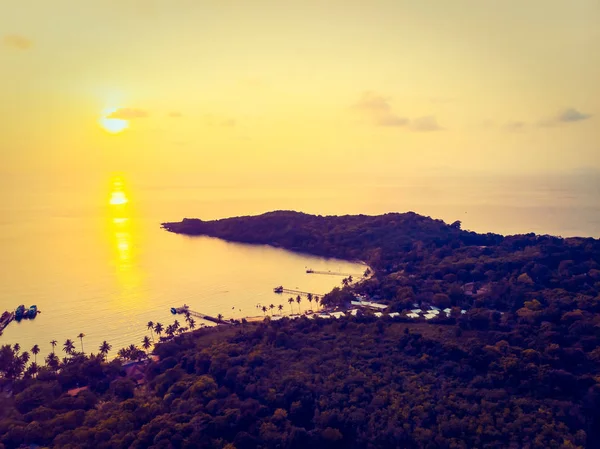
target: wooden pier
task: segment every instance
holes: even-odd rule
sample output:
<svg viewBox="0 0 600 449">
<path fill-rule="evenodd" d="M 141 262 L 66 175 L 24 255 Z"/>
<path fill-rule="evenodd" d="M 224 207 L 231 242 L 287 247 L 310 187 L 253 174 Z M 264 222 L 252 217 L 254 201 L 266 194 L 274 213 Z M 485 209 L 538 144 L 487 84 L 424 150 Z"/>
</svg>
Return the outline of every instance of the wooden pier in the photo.
<svg viewBox="0 0 600 449">
<path fill-rule="evenodd" d="M 280 286 L 273 289 L 274 293 L 283 294 L 283 293 L 296 295 L 305 296 L 311 295 L 312 297 L 319 296 L 317 297 L 322 297 L 323 295 L 319 293 L 315 293 L 302 291 L 293 289 L 289 289 L 282 287 L 284 286 Z"/>
<path fill-rule="evenodd" d="M 307 268 L 306 273 L 309 274 L 331 275 L 336 276 L 352 277 L 354 278 L 359 279 L 364 276 L 361 274 L 354 274 L 337 272 L 327 271 L 320 271 L 316 270 L 308 269 Z"/>
<path fill-rule="evenodd" d="M 195 317 L 218 324 L 230 324 L 223 320 L 219 320 L 218 318 L 214 317 L 191 310 L 188 305 L 184 305 L 184 306 L 176 308 L 171 309 L 172 313 L 184 314 L 186 315 L 188 314 Z"/>
<path fill-rule="evenodd" d="M 14 312 L 6 312 L 2 315 L 2 319 L 0 321 L 0 335 L 2 335 L 3 330 L 14 320 L 15 316 Z"/>
</svg>

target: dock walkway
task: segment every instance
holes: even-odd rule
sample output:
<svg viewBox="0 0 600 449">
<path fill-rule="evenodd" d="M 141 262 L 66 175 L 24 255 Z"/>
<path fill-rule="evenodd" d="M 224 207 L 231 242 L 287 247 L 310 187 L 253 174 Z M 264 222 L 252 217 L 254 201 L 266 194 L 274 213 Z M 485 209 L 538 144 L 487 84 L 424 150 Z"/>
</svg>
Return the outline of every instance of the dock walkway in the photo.
<svg viewBox="0 0 600 449">
<path fill-rule="evenodd" d="M 310 295 L 314 297 L 316 296 L 320 297 L 324 296 L 322 294 L 318 293 L 307 292 L 293 289 L 284 288 L 283 286 L 280 286 L 273 289 L 274 293 L 277 293 L 282 294 L 282 293 L 298 295 L 302 296 L 306 296 Z"/>
<path fill-rule="evenodd" d="M 219 324 L 230 324 L 223 320 L 219 320 L 218 318 L 195 311 L 191 310 L 188 305 L 184 305 L 184 306 L 172 309 L 172 312 L 180 314 L 188 314 L 195 317 L 208 321 L 213 322 Z"/>
</svg>

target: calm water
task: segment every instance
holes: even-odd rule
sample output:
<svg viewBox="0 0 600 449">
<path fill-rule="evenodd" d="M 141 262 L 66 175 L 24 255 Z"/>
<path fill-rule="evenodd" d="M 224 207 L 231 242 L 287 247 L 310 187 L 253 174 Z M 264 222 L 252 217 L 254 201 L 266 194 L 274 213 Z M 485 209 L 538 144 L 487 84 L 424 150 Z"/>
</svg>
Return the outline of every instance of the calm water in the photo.
<svg viewBox="0 0 600 449">
<path fill-rule="evenodd" d="M 42 313 L 34 320 L 11 324 L 0 338 L 0 344 L 19 342 L 26 349 L 39 343 L 43 355 L 50 351 L 49 340 L 56 339 L 61 343 L 83 332 L 86 351 L 95 351 L 103 340 L 109 341 L 115 350 L 132 343 L 138 344 L 147 333 L 145 324 L 150 320 L 168 325 L 174 320 L 168 308 L 186 303 L 201 312 L 235 317 L 260 315 L 256 304 L 283 304 L 285 313 L 290 312 L 286 297 L 271 292 L 277 284 L 324 294 L 341 281 L 338 277 L 305 274 L 306 267 L 360 274 L 365 268 L 357 264 L 296 254 L 268 247 L 234 244 L 208 238 L 191 238 L 168 233 L 159 228 L 160 222 L 195 216 L 206 219 L 256 213 L 277 209 L 293 209 L 322 214 L 366 213 L 371 214 L 411 210 L 448 221 L 462 220 L 464 228 L 481 232 L 518 233 L 529 232 L 600 237 L 600 191 L 598 184 L 575 178 L 558 180 L 486 179 L 417 179 L 365 181 L 359 178 L 328 183 L 323 180 L 282 182 L 276 186 L 255 182 L 251 188 L 238 185 L 223 186 L 211 181 L 181 177 L 175 182 L 153 182 L 132 177 L 124 179 L 123 195 L 129 199 L 127 204 L 108 204 L 121 202 L 115 178 L 45 182 L 33 179 L 4 184 L 0 192 L 0 310 L 13 309 L 20 304 L 37 304 Z"/>
</svg>

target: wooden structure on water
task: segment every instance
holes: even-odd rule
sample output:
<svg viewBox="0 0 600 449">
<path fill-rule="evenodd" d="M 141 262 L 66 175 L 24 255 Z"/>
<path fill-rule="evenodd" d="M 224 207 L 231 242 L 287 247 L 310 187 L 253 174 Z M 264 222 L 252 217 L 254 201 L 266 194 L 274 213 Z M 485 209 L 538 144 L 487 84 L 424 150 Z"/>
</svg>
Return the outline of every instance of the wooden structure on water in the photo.
<svg viewBox="0 0 600 449">
<path fill-rule="evenodd" d="M 273 289 L 274 293 L 283 294 L 283 293 L 304 296 L 312 295 L 310 296 L 316 297 L 314 296 L 322 297 L 323 295 L 319 293 L 314 293 L 291 289 L 284 288 L 283 286 L 278 286 Z"/>
<path fill-rule="evenodd" d="M 176 308 L 171 308 L 171 312 L 174 314 L 181 314 L 193 316 L 207 321 L 213 322 L 217 324 L 230 324 L 222 319 L 221 319 L 197 312 L 192 310 L 186 305 Z"/>
<path fill-rule="evenodd" d="M 10 312 L 6 311 L 8 312 L 4 312 L 0 318 L 0 335 L 2 335 L 3 330 L 13 321 L 15 317 L 15 313 L 14 312 Z"/>
<path fill-rule="evenodd" d="M 332 275 L 337 276 L 352 277 L 358 279 L 359 279 L 364 275 L 360 274 L 354 274 L 337 272 L 327 271 L 321 271 L 309 269 L 307 269 L 306 272 L 307 274 L 311 274 Z"/>
</svg>

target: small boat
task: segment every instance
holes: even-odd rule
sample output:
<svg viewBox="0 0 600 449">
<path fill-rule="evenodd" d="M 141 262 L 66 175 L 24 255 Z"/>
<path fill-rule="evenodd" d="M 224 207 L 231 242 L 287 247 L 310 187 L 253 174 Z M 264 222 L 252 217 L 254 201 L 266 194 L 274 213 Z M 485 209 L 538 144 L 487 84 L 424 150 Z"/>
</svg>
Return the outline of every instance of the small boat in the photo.
<svg viewBox="0 0 600 449">
<path fill-rule="evenodd" d="M 314 270 L 310 269 L 308 269 L 307 268 L 306 273 L 310 274 L 314 273 Z"/>
<path fill-rule="evenodd" d="M 35 318 L 38 312 L 37 311 L 37 306 L 35 305 L 31 305 L 29 309 L 29 313 L 28 317 L 31 319 Z"/>
<path fill-rule="evenodd" d="M 29 318 L 29 309 L 25 308 L 23 314 L 23 318 L 25 319 Z"/>
<path fill-rule="evenodd" d="M 274 293 L 283 293 L 283 288 L 282 286 L 278 286 L 273 289 Z"/>
<path fill-rule="evenodd" d="M 172 314 L 175 314 L 173 315 L 177 314 L 177 312 L 176 308 L 172 307 L 170 310 Z"/>
<path fill-rule="evenodd" d="M 24 305 L 19 305 L 16 310 L 15 313 L 15 319 L 18 321 L 20 321 L 23 317 L 25 309 Z"/>
</svg>

